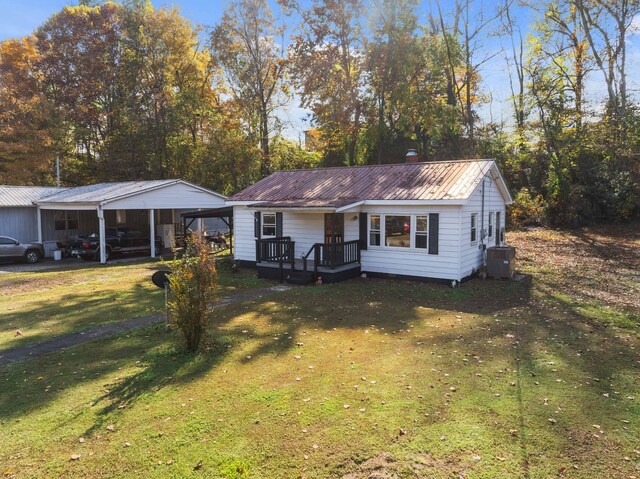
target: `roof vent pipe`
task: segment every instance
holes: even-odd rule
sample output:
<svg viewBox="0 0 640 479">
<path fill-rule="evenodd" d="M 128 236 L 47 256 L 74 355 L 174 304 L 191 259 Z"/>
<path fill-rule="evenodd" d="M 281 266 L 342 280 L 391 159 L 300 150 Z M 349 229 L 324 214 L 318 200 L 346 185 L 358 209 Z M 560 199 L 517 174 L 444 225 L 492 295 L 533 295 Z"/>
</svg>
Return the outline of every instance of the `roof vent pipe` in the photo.
<svg viewBox="0 0 640 479">
<path fill-rule="evenodd" d="M 405 160 L 406 163 L 418 163 L 418 155 L 415 149 L 409 149 L 406 155 Z"/>
</svg>

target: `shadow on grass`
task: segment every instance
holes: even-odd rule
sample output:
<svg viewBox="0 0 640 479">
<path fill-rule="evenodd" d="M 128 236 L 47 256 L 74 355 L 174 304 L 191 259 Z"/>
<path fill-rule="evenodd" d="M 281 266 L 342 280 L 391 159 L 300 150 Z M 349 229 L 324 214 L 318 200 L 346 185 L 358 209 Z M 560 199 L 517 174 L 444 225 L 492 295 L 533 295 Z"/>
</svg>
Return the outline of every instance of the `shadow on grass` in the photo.
<svg viewBox="0 0 640 479">
<path fill-rule="evenodd" d="M 85 294 L 67 294 L 55 302 L 48 298 L 29 302 L 28 309 L 4 315 L 0 329 L 1 333 L 12 333 L 19 329 L 24 336 L 14 336 L 0 351 L 0 355 L 7 350 L 26 345 L 48 340 L 67 333 L 79 331 L 102 324 L 129 319 L 150 314 L 162 310 L 163 296 L 159 290 L 146 288 L 139 284 L 126 291 L 98 291 L 92 296 Z M 41 331 L 30 335 L 31 330 Z M 53 335 L 50 330 L 56 331 Z"/>
<path fill-rule="evenodd" d="M 97 431 L 116 419 L 120 410 L 167 387 L 194 381 L 219 365 L 234 347 L 250 338 L 258 344 L 248 352 L 252 362 L 266 356 L 282 356 L 294 349 L 305 331 L 342 329 L 361 330 L 371 327 L 393 334 L 423 321 L 447 324 L 422 341 L 431 347 L 444 349 L 454 344 L 461 350 L 490 361 L 508 362 L 517 373 L 517 395 L 523 472 L 528 468 L 528 428 L 532 419 L 546 424 L 545 413 L 532 408 L 527 404 L 531 377 L 549 378 L 548 365 L 542 360 L 553 355 L 574 378 L 599 378 L 584 385 L 590 398 L 577 406 L 585 410 L 593 409 L 617 378 L 632 373 L 637 366 L 638 354 L 618 338 L 615 331 L 580 314 L 556 297 L 538 289 L 533 293 L 532 284 L 495 281 L 472 281 L 458 289 L 413 282 L 357 279 L 349 282 L 319 287 L 303 287 L 214 310 L 210 336 L 217 339 L 206 345 L 202 353 L 195 355 L 181 351 L 179 336 L 157 327 L 136 332 L 130 337 L 101 341 L 57 355 L 0 370 L 0 380 L 10 391 L 0 397 L 0 419 L 15 419 L 45 406 L 57 397 L 71 393 L 82 377 L 93 378 L 112 374 L 124 365 L 135 370 L 132 374 L 123 373 L 124 378 L 107 385 L 102 395 L 90 399 L 98 410 L 96 419 L 86 434 Z M 559 427 L 552 432 L 570 449 L 573 441 L 567 430 Z M 246 325 L 257 318 L 267 319 L 268 331 Z M 55 377 L 38 380 L 43 371 Z M 608 414 L 609 402 L 597 414 Z M 233 324 L 241 316 L 243 325 Z M 78 374 L 70 374 L 76 368 L 83 370 Z M 49 390 L 45 387 L 51 382 L 56 382 Z M 131 366 L 137 360 L 141 361 L 139 366 Z"/>
</svg>

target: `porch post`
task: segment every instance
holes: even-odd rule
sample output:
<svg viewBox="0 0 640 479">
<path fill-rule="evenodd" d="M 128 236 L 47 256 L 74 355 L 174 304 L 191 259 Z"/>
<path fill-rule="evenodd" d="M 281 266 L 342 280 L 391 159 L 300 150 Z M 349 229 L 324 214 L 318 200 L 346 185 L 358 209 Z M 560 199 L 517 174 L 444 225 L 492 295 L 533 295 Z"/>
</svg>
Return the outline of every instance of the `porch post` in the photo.
<svg viewBox="0 0 640 479">
<path fill-rule="evenodd" d="M 155 240 L 155 210 L 150 208 L 149 213 L 150 235 L 150 249 L 151 257 L 154 258 L 156 257 Z"/>
<path fill-rule="evenodd" d="M 37 240 L 40 244 L 41 243 L 43 242 L 42 231 L 42 214 L 41 209 L 38 205 L 37 208 Z"/>
<path fill-rule="evenodd" d="M 97 211 L 99 223 L 99 237 L 100 245 L 99 249 L 100 253 L 100 264 L 106 264 L 106 240 L 105 225 L 104 212 L 100 206 L 99 206 Z"/>
</svg>

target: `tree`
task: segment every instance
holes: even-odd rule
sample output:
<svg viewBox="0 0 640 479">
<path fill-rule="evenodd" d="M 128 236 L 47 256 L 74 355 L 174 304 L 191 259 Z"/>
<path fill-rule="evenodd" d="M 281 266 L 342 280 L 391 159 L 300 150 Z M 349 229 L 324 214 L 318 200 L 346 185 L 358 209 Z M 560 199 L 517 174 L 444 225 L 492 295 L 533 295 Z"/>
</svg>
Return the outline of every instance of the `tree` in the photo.
<svg viewBox="0 0 640 479">
<path fill-rule="evenodd" d="M 362 0 L 315 0 L 305 9 L 297 0 L 280 0 L 281 5 L 292 12 L 296 12 L 301 22 L 292 40 L 291 51 L 291 76 L 295 85 L 300 92 L 302 106 L 312 110 L 314 122 L 322 132 L 321 140 L 327 150 L 337 159 L 328 163 L 357 164 L 356 153 L 359 136 L 363 126 L 366 105 L 364 51 L 365 46 L 361 22 Z"/>
<path fill-rule="evenodd" d="M 378 0 L 373 2 L 373 6 L 370 21 L 372 28 L 371 38 L 367 50 L 367 65 L 373 105 L 372 112 L 375 112 L 376 148 L 376 162 L 380 164 L 396 142 L 400 144 L 402 156 L 406 151 L 404 143 L 405 133 L 401 128 L 402 122 L 401 114 L 406 108 L 406 104 L 413 101 L 412 92 L 421 60 L 419 39 L 415 34 L 417 27 L 417 18 L 415 12 L 417 5 L 416 0 Z"/>
<path fill-rule="evenodd" d="M 277 127 L 277 122 L 274 112 L 282 105 L 288 91 L 283 81 L 287 65 L 284 53 L 284 43 L 277 44 L 277 38 L 282 35 L 282 29 L 276 26 L 271 10 L 265 0 L 240 0 L 230 6 L 224 14 L 220 24 L 214 28 L 211 34 L 211 48 L 214 61 L 221 67 L 225 79 L 228 83 L 238 108 L 242 113 L 245 126 L 250 134 L 257 138 L 262 152 L 260 167 L 261 176 L 266 176 L 271 172 L 270 135 Z"/>
<path fill-rule="evenodd" d="M 627 113 L 628 109 L 627 76 L 627 37 L 633 21 L 640 15 L 640 0 L 571 0 L 579 15 L 582 26 L 596 64 L 602 75 L 606 84 L 608 97 L 607 108 L 609 114 L 619 128 L 622 141 L 626 143 L 628 128 L 628 122 Z"/>
<path fill-rule="evenodd" d="M 214 299 L 217 282 L 217 275 L 214 260 L 210 255 L 210 245 L 202 236 L 195 236 L 188 240 L 183 256 L 171 262 L 172 272 L 169 276 L 169 283 L 171 294 L 169 309 L 172 319 L 183 334 L 187 348 L 191 351 L 197 351 L 208 322 L 209 308 Z"/>
<path fill-rule="evenodd" d="M 34 37 L 26 37 L 20 40 L 9 40 L 0 43 L 0 183 L 17 184 L 41 184 L 47 182 L 52 172 L 52 161 L 55 154 L 54 142 L 55 130 L 49 102 L 40 92 L 40 77 L 32 74 L 34 65 L 39 59 Z"/>
</svg>

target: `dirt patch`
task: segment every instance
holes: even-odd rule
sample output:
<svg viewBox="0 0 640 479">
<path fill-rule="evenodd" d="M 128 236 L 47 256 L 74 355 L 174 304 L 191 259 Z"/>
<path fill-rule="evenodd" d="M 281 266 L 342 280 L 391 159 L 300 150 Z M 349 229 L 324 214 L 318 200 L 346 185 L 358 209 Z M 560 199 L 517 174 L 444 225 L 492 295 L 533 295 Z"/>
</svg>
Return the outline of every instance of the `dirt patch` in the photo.
<svg viewBox="0 0 640 479">
<path fill-rule="evenodd" d="M 611 306 L 617 307 L 636 312 L 640 311 L 640 224 L 635 223 L 626 225 L 605 225 L 568 231 L 562 230 L 534 229 L 526 231 L 509 232 L 507 239 L 510 244 L 517 247 L 517 266 L 520 271 L 531 274 L 548 286 L 564 293 L 584 299 L 594 299 Z"/>
<path fill-rule="evenodd" d="M 429 453 L 424 453 L 418 454 L 405 461 L 396 460 L 390 453 L 384 452 L 363 462 L 358 466 L 358 470 L 343 476 L 343 479 L 398 479 L 413 478 L 417 479 L 433 477 L 435 471 L 441 476 L 456 478 L 461 478 L 466 477 L 465 467 L 460 458 L 436 458 Z"/>
</svg>

